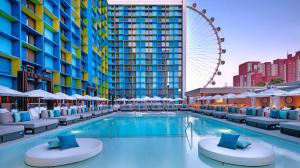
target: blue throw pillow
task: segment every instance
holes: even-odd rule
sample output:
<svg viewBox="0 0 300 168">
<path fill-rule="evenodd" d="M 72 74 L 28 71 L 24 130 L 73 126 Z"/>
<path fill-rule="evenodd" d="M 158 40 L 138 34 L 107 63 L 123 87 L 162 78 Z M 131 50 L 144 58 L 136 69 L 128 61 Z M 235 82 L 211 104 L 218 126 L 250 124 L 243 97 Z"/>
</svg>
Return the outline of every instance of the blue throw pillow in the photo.
<svg viewBox="0 0 300 168">
<path fill-rule="evenodd" d="M 58 110 L 54 110 L 54 117 L 60 117 L 61 116 L 61 112 Z"/>
<path fill-rule="evenodd" d="M 74 135 L 66 135 L 62 136 L 58 136 L 58 137 L 60 144 L 60 149 L 62 150 L 76 147 L 80 147 L 79 146 Z"/>
<path fill-rule="evenodd" d="M 272 109 L 271 112 L 270 117 L 273 118 L 277 119 L 279 116 L 279 110 Z"/>
<path fill-rule="evenodd" d="M 255 116 L 257 115 L 257 109 L 255 108 L 252 109 L 252 114 L 250 115 Z"/>
<path fill-rule="evenodd" d="M 60 148 L 60 141 L 58 140 L 53 140 L 48 142 L 48 147 L 49 149 L 53 149 Z"/>
<path fill-rule="evenodd" d="M 218 146 L 227 148 L 232 149 L 234 149 L 235 151 L 237 143 L 237 142 L 240 135 L 235 134 L 231 134 L 223 133 L 222 134 L 221 138 L 218 144 Z"/>
<path fill-rule="evenodd" d="M 49 116 L 50 118 L 54 117 L 54 111 L 53 110 L 49 110 Z"/>
<path fill-rule="evenodd" d="M 76 110 L 75 109 L 71 109 L 71 113 L 72 115 L 76 114 Z"/>
<path fill-rule="evenodd" d="M 85 112 L 88 112 L 88 108 L 85 108 Z"/>
<path fill-rule="evenodd" d="M 243 140 L 242 139 L 237 141 L 236 148 L 240 149 L 244 149 L 251 145 L 251 143 L 249 141 Z"/>
<path fill-rule="evenodd" d="M 288 111 L 284 110 L 281 110 L 279 113 L 279 118 L 282 119 L 288 119 Z"/>
<path fill-rule="evenodd" d="M 21 115 L 21 120 L 22 122 L 26 121 L 30 121 L 31 119 L 29 112 L 22 112 Z"/>
<path fill-rule="evenodd" d="M 246 108 L 246 115 L 252 115 L 252 109 L 250 108 Z"/>
<path fill-rule="evenodd" d="M 14 122 L 20 122 L 21 120 L 21 113 L 17 112 L 16 112 L 14 113 L 13 114 Z"/>
</svg>

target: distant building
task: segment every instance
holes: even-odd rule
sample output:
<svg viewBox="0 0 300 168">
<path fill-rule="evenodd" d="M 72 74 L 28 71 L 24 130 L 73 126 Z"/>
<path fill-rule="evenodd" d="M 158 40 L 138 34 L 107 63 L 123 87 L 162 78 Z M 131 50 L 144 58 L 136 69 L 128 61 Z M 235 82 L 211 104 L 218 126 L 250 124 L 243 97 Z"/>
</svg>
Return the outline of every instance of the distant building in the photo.
<svg viewBox="0 0 300 168">
<path fill-rule="evenodd" d="M 242 87 L 247 87 L 256 86 L 261 82 L 269 83 L 272 79 L 276 78 L 280 78 L 284 80 L 284 82 L 292 82 L 300 80 L 300 51 L 299 51 L 294 54 L 296 55 L 289 54 L 286 59 L 279 59 L 273 60 L 273 64 L 272 62 L 267 62 L 263 63 L 256 61 L 246 62 L 242 64 L 239 65 L 239 74 L 233 77 L 233 86 Z"/>
</svg>

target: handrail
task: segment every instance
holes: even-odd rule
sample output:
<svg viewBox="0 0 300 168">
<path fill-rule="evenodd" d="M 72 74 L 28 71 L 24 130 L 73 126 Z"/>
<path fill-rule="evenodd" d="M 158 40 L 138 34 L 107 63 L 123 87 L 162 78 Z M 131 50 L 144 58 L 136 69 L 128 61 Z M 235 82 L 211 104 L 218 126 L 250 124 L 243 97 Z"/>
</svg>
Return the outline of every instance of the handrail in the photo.
<svg viewBox="0 0 300 168">
<path fill-rule="evenodd" d="M 193 124 L 190 120 L 189 122 L 185 129 L 185 134 L 189 144 L 190 148 L 191 149 L 192 149 L 193 143 Z M 190 131 L 191 129 L 190 135 L 190 139 L 189 139 L 187 134 L 187 130 L 190 126 L 191 127 Z"/>
</svg>

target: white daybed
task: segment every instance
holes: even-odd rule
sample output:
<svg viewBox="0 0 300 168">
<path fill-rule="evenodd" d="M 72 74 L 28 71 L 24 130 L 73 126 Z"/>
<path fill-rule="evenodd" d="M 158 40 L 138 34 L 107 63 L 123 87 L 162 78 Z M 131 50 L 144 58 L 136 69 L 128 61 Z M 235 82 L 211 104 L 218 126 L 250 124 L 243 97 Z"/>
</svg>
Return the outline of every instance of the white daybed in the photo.
<svg viewBox="0 0 300 168">
<path fill-rule="evenodd" d="M 72 148 L 64 150 L 57 149 L 53 149 L 49 150 L 48 147 L 48 143 L 45 143 L 37 146 L 27 151 L 25 155 L 25 163 L 28 165 L 36 167 L 42 167 L 59 166 L 73 163 L 85 160 L 90 158 L 96 155 L 102 151 L 103 147 L 103 145 L 101 141 L 96 139 L 84 138 L 78 138 L 77 140 L 76 138 L 78 145 L 79 143 L 79 147 Z"/>
<path fill-rule="evenodd" d="M 221 147 L 217 146 L 218 143 L 220 138 L 207 138 L 199 141 L 198 143 L 198 147 L 199 153 L 200 153 L 212 159 L 222 162 L 236 165 L 247 166 L 263 166 L 272 164 L 274 161 L 275 156 L 274 152 L 270 149 L 262 145 L 262 144 L 251 142 L 252 144 L 248 147 L 245 149 L 237 149 L 235 150 Z"/>
</svg>

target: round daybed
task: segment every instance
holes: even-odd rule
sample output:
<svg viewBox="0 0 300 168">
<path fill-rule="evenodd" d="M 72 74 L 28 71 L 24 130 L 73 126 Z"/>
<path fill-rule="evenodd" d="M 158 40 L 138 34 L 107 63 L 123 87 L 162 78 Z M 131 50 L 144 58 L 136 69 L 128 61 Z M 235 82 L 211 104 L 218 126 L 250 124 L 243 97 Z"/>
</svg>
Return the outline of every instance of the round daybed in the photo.
<svg viewBox="0 0 300 168">
<path fill-rule="evenodd" d="M 59 166 L 73 163 L 85 160 L 90 158 L 96 155 L 102 151 L 103 147 L 103 145 L 101 141 L 96 139 L 84 138 L 78 138 L 77 140 L 76 138 L 78 145 L 79 143 L 79 147 L 67 149 L 66 150 L 54 149 L 49 150 L 48 147 L 48 143 L 42 144 L 35 147 L 26 152 L 25 157 L 25 163 L 31 166 L 38 167 L 42 167 Z"/>
<path fill-rule="evenodd" d="M 222 162 L 236 165 L 247 166 L 263 166 L 272 164 L 274 161 L 275 156 L 274 152 L 270 149 L 262 145 L 262 144 L 251 142 L 252 144 L 248 147 L 245 149 L 237 149 L 235 150 L 221 147 L 217 146 L 218 143 L 220 138 L 209 138 L 201 140 L 198 143 L 198 147 L 199 153 L 200 153 L 212 159 Z"/>
</svg>

